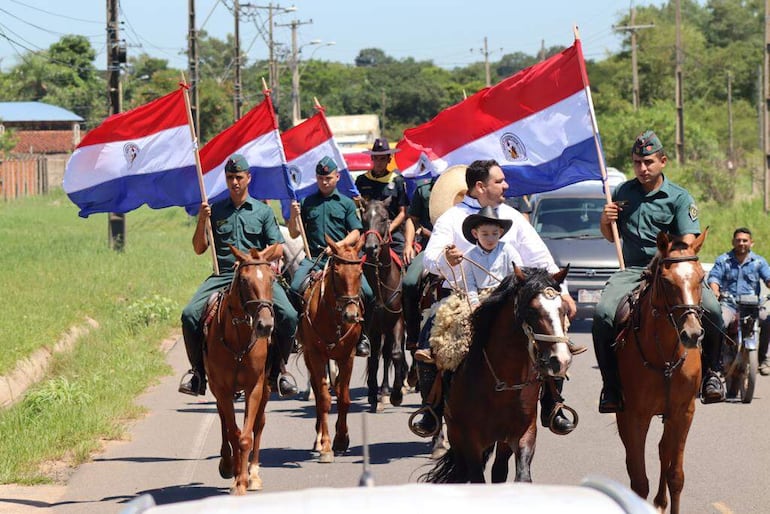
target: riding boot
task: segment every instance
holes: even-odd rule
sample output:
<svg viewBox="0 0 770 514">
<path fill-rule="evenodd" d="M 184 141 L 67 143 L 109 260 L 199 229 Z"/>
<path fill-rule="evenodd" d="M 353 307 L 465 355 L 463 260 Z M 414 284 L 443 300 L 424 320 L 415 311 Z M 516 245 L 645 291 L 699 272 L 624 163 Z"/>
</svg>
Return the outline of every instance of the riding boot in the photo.
<svg viewBox="0 0 770 514">
<path fill-rule="evenodd" d="M 371 345 L 369 339 L 364 330 L 361 330 L 360 338 L 356 346 L 356 357 L 367 357 L 370 355 L 370 351 Z"/>
<path fill-rule="evenodd" d="M 268 358 L 267 360 L 269 369 L 268 382 L 272 390 L 276 391 L 280 398 L 292 397 L 298 394 L 299 390 L 293 375 L 287 372 L 285 366 L 286 360 L 282 354 L 285 350 L 284 348 L 271 347 L 268 351 Z M 276 340 L 276 346 L 281 346 Z M 284 343 L 283 346 L 289 346 Z"/>
<path fill-rule="evenodd" d="M 183 338 L 188 359 L 192 367 L 182 378 L 178 390 L 181 393 L 195 396 L 204 395 L 206 391 L 206 387 L 207 383 L 203 358 L 203 344 L 202 335 L 198 332 L 191 329 L 183 324 L 182 329 Z M 186 382 L 185 379 L 189 374 L 190 377 Z"/>
<path fill-rule="evenodd" d="M 563 413 L 561 409 L 554 413 L 556 405 L 556 401 L 549 382 L 545 382 L 543 388 L 540 400 L 541 412 L 541 422 L 544 427 L 550 428 L 556 433 L 560 435 L 565 435 L 571 432 L 575 429 L 574 423 L 567 418 Z M 564 378 L 554 378 L 553 381 L 556 387 L 557 392 L 560 396 L 563 389 Z"/>
<path fill-rule="evenodd" d="M 603 383 L 599 403 L 599 413 L 613 413 L 622 411 L 624 407 L 622 393 L 619 376 L 616 352 L 612 346 L 605 341 L 601 341 L 596 337 L 594 337 L 594 348 Z"/>
<path fill-rule="evenodd" d="M 726 399 L 724 387 L 718 373 L 721 369 L 721 359 L 722 341 L 721 334 L 715 330 L 709 330 L 707 327 L 702 342 L 702 370 L 701 399 L 702 403 L 707 404 L 723 402 Z"/>
<path fill-rule="evenodd" d="M 432 405 L 428 398 L 438 374 L 438 370 L 435 365 L 420 362 L 417 364 L 419 385 L 423 408 L 431 406 L 435 415 L 428 410 L 424 411 L 421 418 L 412 426 L 420 432 L 427 434 L 432 434 L 436 431 L 438 422 L 440 421 L 443 414 L 443 399 L 436 400 L 437 405 Z"/>
</svg>

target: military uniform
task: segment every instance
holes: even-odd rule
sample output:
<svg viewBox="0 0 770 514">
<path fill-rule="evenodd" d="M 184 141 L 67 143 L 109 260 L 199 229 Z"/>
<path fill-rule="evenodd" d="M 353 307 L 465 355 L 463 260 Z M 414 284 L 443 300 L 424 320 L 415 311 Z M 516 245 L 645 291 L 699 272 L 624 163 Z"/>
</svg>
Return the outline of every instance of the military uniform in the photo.
<svg viewBox="0 0 770 514">
<path fill-rule="evenodd" d="M 301 286 L 305 278 L 312 269 L 321 269 L 328 258 L 323 252 L 327 245 L 324 236 L 326 234 L 335 241 L 343 240 L 352 230 L 362 230 L 362 224 L 356 213 L 356 207 L 354 201 L 335 190 L 326 198 L 319 192 L 314 193 L 305 198 L 301 203 L 301 216 L 311 255 L 303 259 L 295 273 L 292 281 L 291 288 L 297 295 L 301 295 Z M 373 299 L 373 293 L 367 281 L 362 275 L 362 291 L 366 303 L 370 304 Z M 318 262 L 314 260 L 320 256 Z"/>
</svg>

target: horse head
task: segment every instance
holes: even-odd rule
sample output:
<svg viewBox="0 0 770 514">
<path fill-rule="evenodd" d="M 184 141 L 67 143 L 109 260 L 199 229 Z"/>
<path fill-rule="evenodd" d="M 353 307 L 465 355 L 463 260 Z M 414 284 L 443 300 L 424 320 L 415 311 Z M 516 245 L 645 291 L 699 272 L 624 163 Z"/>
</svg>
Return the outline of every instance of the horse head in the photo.
<svg viewBox="0 0 770 514">
<path fill-rule="evenodd" d="M 516 317 L 527 336 L 529 353 L 539 372 L 554 377 L 564 377 L 571 363 L 572 357 L 567 344 L 569 340 L 566 334 L 567 309 L 561 297 L 560 288 L 568 273 L 569 265 L 552 275 L 542 268 L 521 268 L 514 265 L 514 273 L 518 286 L 518 291 L 515 298 Z"/>
<path fill-rule="evenodd" d="M 275 274 L 271 263 L 282 257 L 281 245 L 276 243 L 261 251 L 251 248 L 248 253 L 239 250 L 230 244 L 230 249 L 237 261 L 231 290 L 231 294 L 236 295 L 235 301 L 230 305 L 234 312 L 242 312 L 244 316 L 243 320 L 250 325 L 256 337 L 267 337 L 271 334 L 274 324 L 273 295 L 273 283 Z M 240 319 L 236 317 L 233 322 Z"/>
<path fill-rule="evenodd" d="M 658 312 L 665 314 L 677 333 L 679 341 L 687 348 L 693 348 L 698 345 L 704 333 L 701 321 L 702 311 L 701 300 L 702 284 L 705 274 L 697 255 L 707 235 L 708 228 L 690 244 L 683 237 L 673 237 L 663 232 L 657 235 L 657 253 L 650 266 L 652 285 L 651 302 Z"/>
<path fill-rule="evenodd" d="M 387 247 L 391 240 L 389 228 L 390 224 L 388 213 L 388 207 L 391 203 L 392 197 L 388 197 L 385 201 L 376 200 L 364 201 L 361 214 L 362 222 L 365 231 L 363 236 L 364 242 L 363 249 L 368 261 L 377 262 L 381 254 L 383 247 Z"/>
<path fill-rule="evenodd" d="M 360 237 L 355 245 L 339 244 L 332 240 L 329 236 L 325 234 L 325 240 L 331 251 L 331 284 L 335 299 L 335 309 L 340 315 L 344 323 L 352 324 L 363 320 L 363 309 L 360 294 L 362 270 L 362 261 L 358 256 L 361 249 L 364 244 L 364 239 Z"/>
</svg>

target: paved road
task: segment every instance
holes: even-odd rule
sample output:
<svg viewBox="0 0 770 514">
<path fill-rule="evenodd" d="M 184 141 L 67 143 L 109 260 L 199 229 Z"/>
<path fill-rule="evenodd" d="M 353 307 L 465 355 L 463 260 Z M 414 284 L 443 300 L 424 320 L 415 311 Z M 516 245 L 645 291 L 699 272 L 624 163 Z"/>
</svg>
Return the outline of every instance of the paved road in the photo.
<svg viewBox="0 0 770 514">
<path fill-rule="evenodd" d="M 0 488 L 0 513 L 119 513 L 127 501 L 143 493 L 150 493 L 159 504 L 226 494 L 231 481 L 221 479 L 217 472 L 219 428 L 213 396 L 197 399 L 175 393 L 179 376 L 186 367 L 183 345 L 179 342 L 167 355 L 175 371 L 139 399 L 151 413 L 133 426 L 131 441 L 110 443 L 106 451 L 74 473 L 67 487 Z M 378 485 L 411 483 L 430 466 L 426 443 L 409 432 L 405 422 L 420 400 L 417 394 L 407 394 L 403 407 L 389 407 L 377 415 L 363 414 L 366 404 L 363 360 L 358 358 L 354 381 L 350 452 L 330 465 L 319 464 L 309 450 L 314 436 L 314 406 L 298 400 L 270 400 L 261 456 L 265 492 L 317 487 L 343 487 L 356 485 L 362 470 L 362 422 L 366 415 L 373 474 Z M 699 404 L 688 442 L 685 465 L 686 477 L 682 512 L 715 513 L 762 513 L 770 511 L 770 494 L 764 482 L 770 474 L 770 443 L 767 426 L 767 406 L 770 395 L 770 377 L 761 377 L 752 405 L 730 403 L 705 406 Z M 577 485 L 587 474 L 600 474 L 627 485 L 622 448 L 612 415 L 598 415 L 596 406 L 600 383 L 591 351 L 575 358 L 565 393 L 567 403 L 577 409 L 581 417 L 577 430 L 564 438 L 540 429 L 533 471 L 535 483 Z M 662 425 L 654 420 L 649 440 L 648 459 L 653 495 L 658 481 L 657 442 Z M 572 330 L 575 341 L 591 346 L 586 323 L 576 323 Z"/>
</svg>

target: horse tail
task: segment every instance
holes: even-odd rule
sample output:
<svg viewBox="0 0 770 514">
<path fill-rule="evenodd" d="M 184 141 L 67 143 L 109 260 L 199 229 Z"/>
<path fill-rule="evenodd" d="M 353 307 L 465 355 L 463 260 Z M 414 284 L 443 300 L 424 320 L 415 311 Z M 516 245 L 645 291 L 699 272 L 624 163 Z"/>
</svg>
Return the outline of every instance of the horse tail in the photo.
<svg viewBox="0 0 770 514">
<path fill-rule="evenodd" d="M 449 448 L 445 454 L 440 458 L 432 469 L 418 478 L 418 482 L 433 483 L 464 483 L 468 481 L 467 473 L 457 460 L 454 448 Z"/>
</svg>

